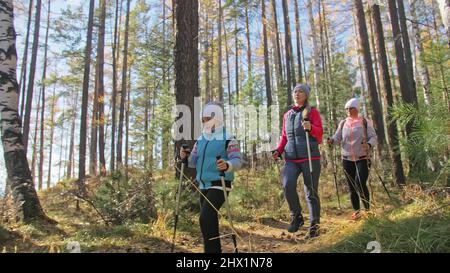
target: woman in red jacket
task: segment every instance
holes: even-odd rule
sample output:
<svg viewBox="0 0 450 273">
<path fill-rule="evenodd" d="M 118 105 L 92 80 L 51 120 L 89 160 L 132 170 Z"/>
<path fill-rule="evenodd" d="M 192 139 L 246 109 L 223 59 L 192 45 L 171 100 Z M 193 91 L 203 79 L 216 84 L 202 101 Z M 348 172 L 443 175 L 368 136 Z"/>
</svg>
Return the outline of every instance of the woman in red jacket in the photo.
<svg viewBox="0 0 450 273">
<path fill-rule="evenodd" d="M 323 132 L 322 122 L 320 114 L 317 109 L 309 105 L 308 100 L 310 93 L 310 87 L 304 84 L 300 84 L 294 88 L 292 95 L 295 104 L 284 116 L 282 134 L 280 143 L 278 147 L 273 153 L 273 156 L 276 160 L 284 151 L 286 163 L 282 173 L 284 190 L 291 214 L 291 224 L 287 231 L 292 233 L 297 232 L 300 227 L 304 224 L 304 221 L 297 191 L 297 180 L 300 174 L 303 173 L 304 189 L 309 212 L 310 222 L 309 232 L 306 238 L 313 238 L 318 236 L 318 230 L 320 222 L 320 202 L 318 194 L 318 185 L 321 168 L 319 146 L 322 142 Z M 310 169 L 310 161 L 311 159 L 312 171 Z M 309 147 L 310 152 L 308 152 L 308 143 Z"/>
</svg>

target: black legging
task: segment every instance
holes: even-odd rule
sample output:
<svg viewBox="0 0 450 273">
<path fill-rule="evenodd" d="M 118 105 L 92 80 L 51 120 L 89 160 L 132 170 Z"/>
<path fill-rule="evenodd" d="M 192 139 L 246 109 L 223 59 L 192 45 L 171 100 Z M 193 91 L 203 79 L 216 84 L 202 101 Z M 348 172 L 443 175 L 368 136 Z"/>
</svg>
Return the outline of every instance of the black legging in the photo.
<svg viewBox="0 0 450 273">
<path fill-rule="evenodd" d="M 364 159 L 356 162 L 345 160 L 343 160 L 343 164 L 344 170 L 347 180 L 350 192 L 350 197 L 353 209 L 356 211 L 360 211 L 360 198 L 366 210 L 370 210 L 370 202 L 369 191 L 367 185 L 368 174 L 369 172 L 368 160 Z M 358 168 L 358 172 L 356 171 L 356 167 Z"/>
<path fill-rule="evenodd" d="M 200 226 L 203 237 L 204 243 L 204 253 L 222 253 L 221 246 L 219 235 L 219 227 L 218 214 L 216 210 L 220 210 L 221 206 L 223 205 L 225 200 L 223 190 L 215 189 L 211 189 L 207 190 L 202 191 L 203 194 L 200 199 L 201 210 L 200 215 Z M 211 202 L 214 207 L 214 209 L 208 201 L 206 201 L 203 195 Z"/>
</svg>

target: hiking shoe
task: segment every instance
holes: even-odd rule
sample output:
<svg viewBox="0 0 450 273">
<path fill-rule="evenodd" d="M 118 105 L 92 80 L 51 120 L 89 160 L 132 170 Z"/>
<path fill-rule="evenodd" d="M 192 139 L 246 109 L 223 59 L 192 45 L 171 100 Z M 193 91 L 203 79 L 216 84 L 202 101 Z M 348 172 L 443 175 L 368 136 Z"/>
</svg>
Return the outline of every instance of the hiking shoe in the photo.
<svg viewBox="0 0 450 273">
<path fill-rule="evenodd" d="M 355 211 L 355 213 L 354 211 L 350 217 L 350 220 L 355 221 L 359 220 L 361 217 L 360 213 L 359 211 Z"/>
<path fill-rule="evenodd" d="M 297 232 L 298 231 L 300 227 L 304 225 L 304 221 L 302 215 L 295 217 L 294 216 L 290 224 L 290 227 L 288 228 L 288 232 L 293 233 Z"/>
<path fill-rule="evenodd" d="M 309 229 L 309 231 L 305 237 L 305 239 L 310 239 L 315 238 L 319 236 L 319 225 L 317 224 L 312 225 Z"/>
</svg>

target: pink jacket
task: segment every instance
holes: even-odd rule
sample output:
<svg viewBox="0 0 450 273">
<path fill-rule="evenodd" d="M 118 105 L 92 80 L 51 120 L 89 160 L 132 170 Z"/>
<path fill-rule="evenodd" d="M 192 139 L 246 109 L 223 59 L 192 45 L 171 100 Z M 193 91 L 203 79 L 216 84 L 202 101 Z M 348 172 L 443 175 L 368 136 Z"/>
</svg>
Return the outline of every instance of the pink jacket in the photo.
<svg viewBox="0 0 450 273">
<path fill-rule="evenodd" d="M 342 121 L 337 130 L 335 134 L 332 138 L 333 144 L 342 144 L 342 152 L 341 152 L 343 159 L 352 161 L 356 161 L 364 159 L 368 156 L 366 152 L 363 148 L 362 144 L 366 142 L 373 147 L 377 144 L 377 136 L 374 129 L 372 120 L 367 120 L 367 140 L 366 135 L 365 128 L 363 124 L 363 118 L 359 117 L 355 119 L 348 117 Z"/>
</svg>

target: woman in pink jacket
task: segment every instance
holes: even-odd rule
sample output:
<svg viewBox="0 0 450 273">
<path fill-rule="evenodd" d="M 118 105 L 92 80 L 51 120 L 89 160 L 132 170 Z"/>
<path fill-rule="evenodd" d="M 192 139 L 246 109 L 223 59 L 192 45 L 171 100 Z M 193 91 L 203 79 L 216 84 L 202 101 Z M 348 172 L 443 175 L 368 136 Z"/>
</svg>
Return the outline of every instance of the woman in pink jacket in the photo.
<svg viewBox="0 0 450 273">
<path fill-rule="evenodd" d="M 359 103 L 357 99 L 351 99 L 346 103 L 345 107 L 347 114 L 347 118 L 341 122 L 334 136 L 328 139 L 328 145 L 341 144 L 342 148 L 342 155 L 344 172 L 346 176 L 350 192 L 350 198 L 354 211 L 350 219 L 357 220 L 360 216 L 360 199 L 366 210 L 370 210 L 370 197 L 367 182 L 369 172 L 370 160 L 370 149 L 377 144 L 377 137 L 372 122 L 368 121 L 364 118 L 359 116 Z"/>
</svg>

